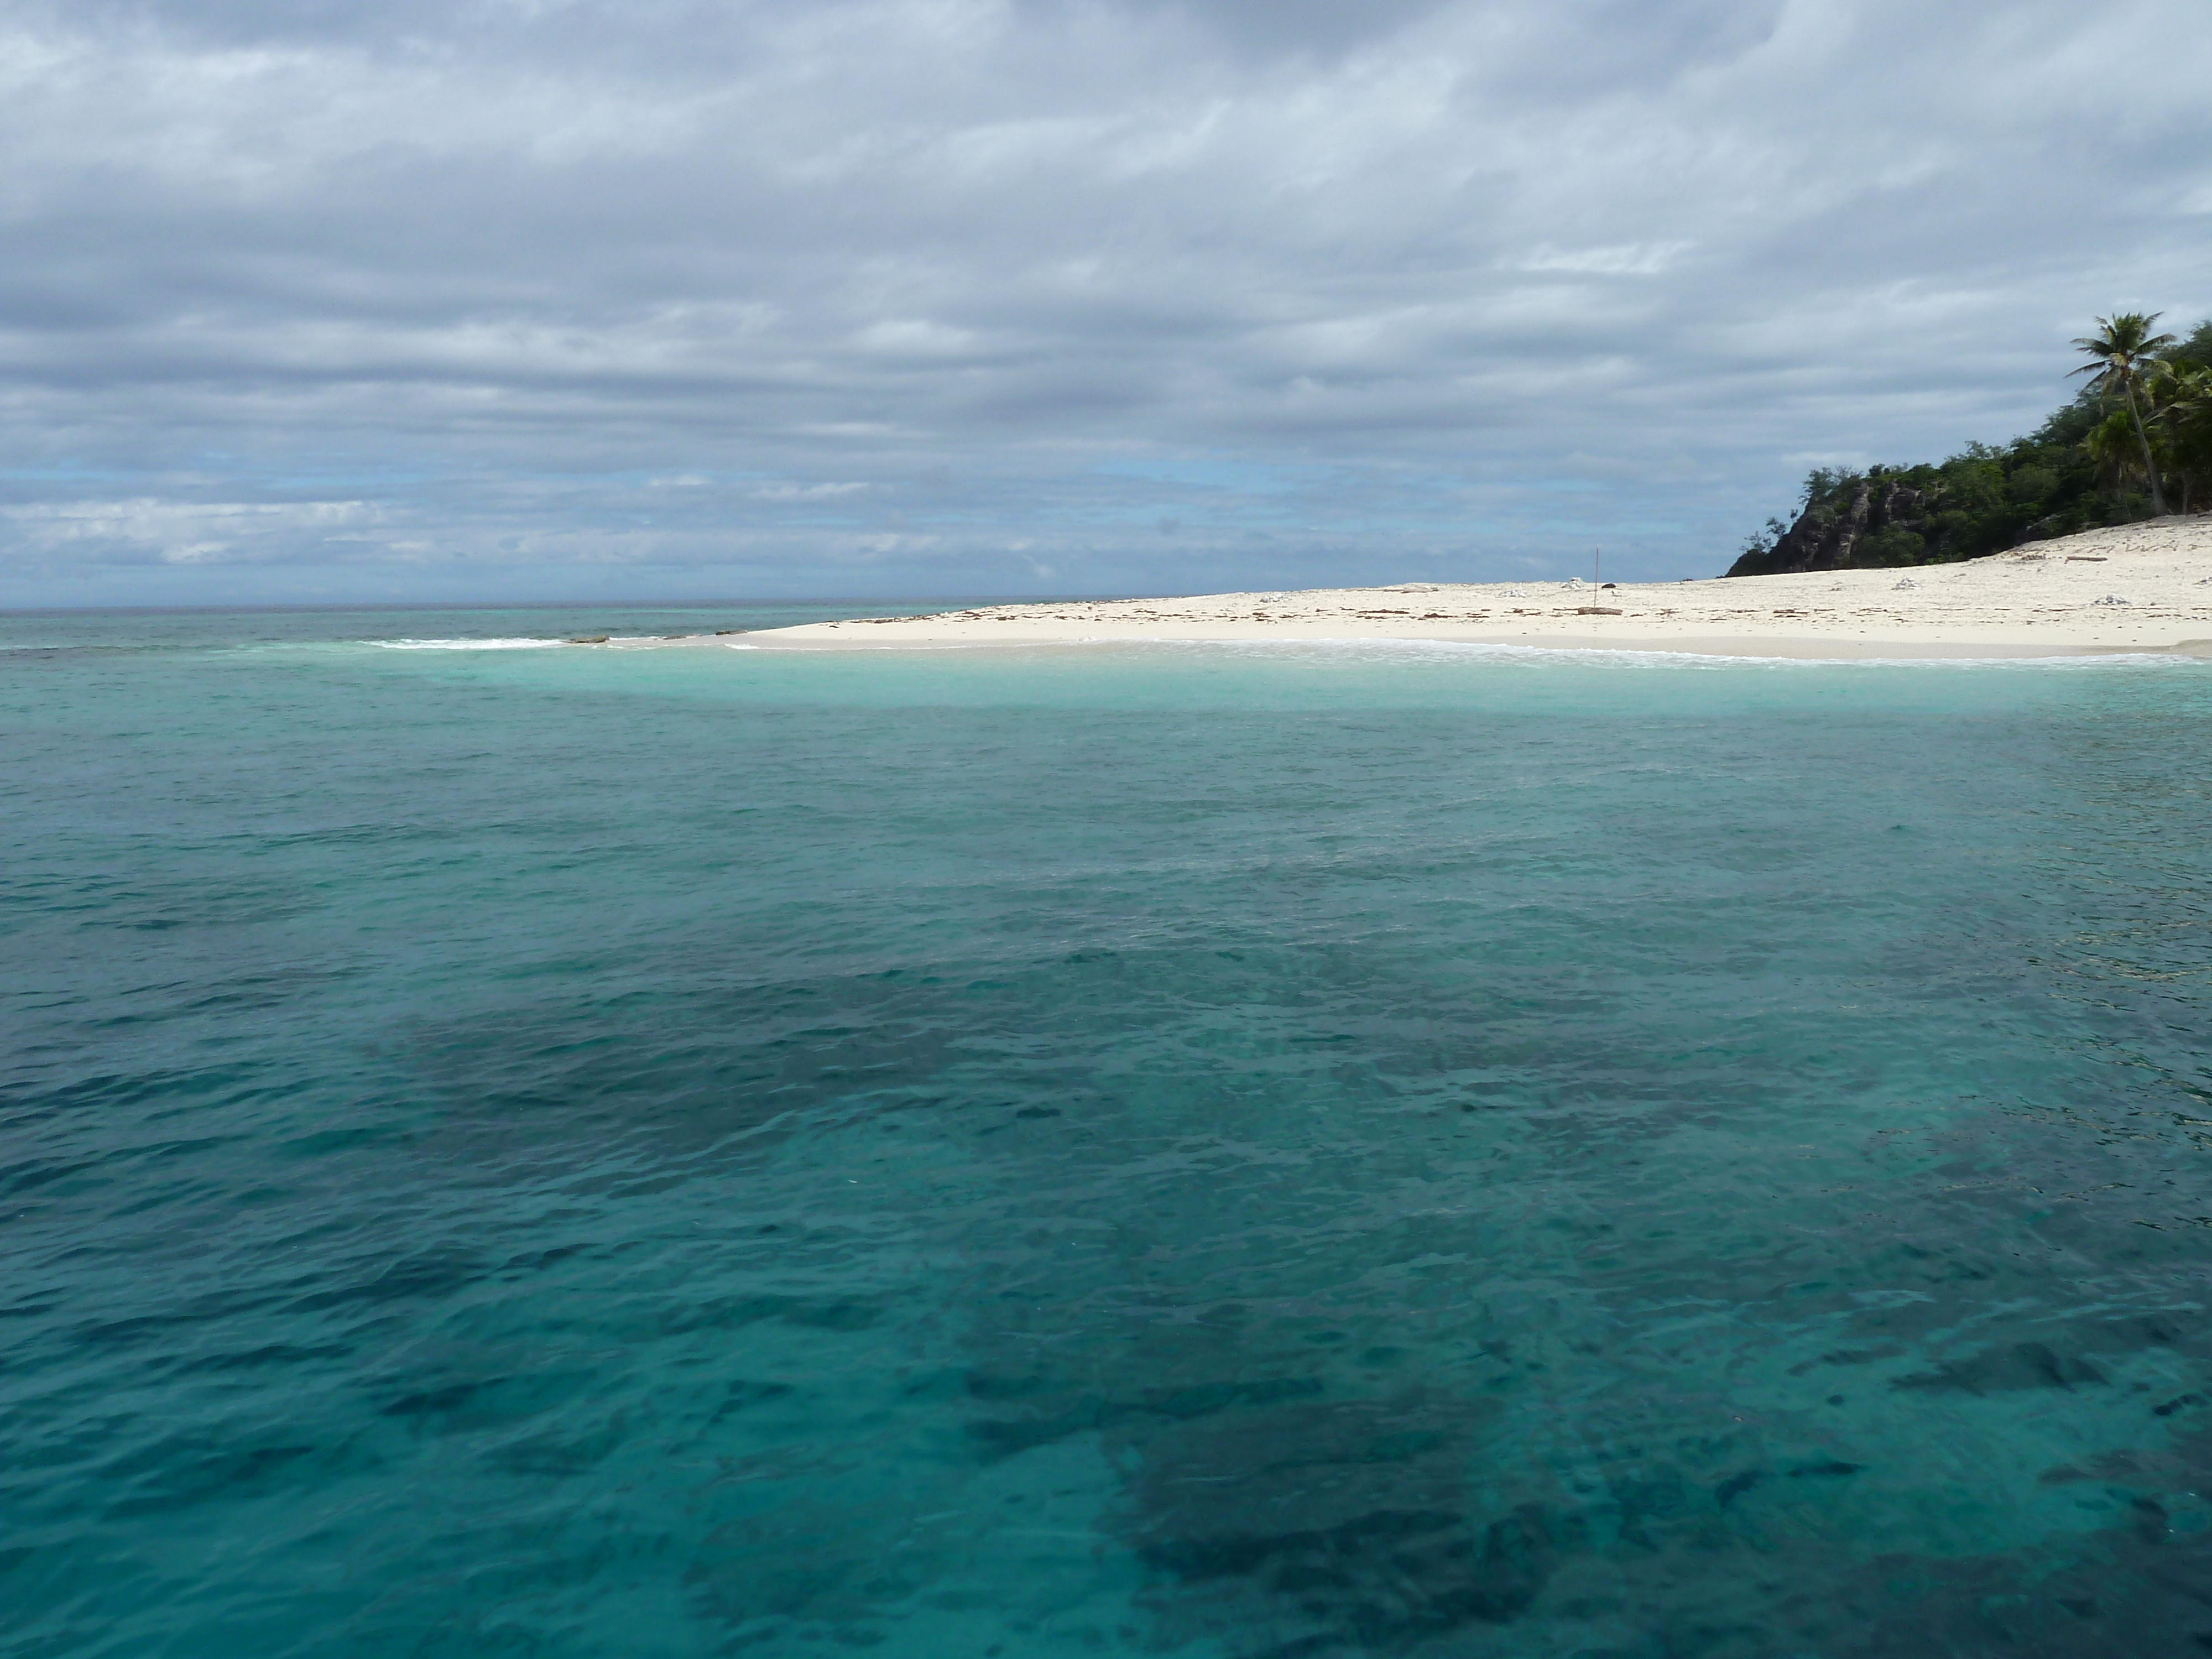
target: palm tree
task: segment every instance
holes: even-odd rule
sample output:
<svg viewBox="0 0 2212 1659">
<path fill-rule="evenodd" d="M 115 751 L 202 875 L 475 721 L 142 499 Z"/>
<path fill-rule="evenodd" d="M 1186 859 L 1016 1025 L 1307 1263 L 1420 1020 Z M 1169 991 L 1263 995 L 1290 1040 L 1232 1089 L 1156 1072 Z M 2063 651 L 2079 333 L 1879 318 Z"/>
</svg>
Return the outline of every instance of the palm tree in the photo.
<svg viewBox="0 0 2212 1659">
<path fill-rule="evenodd" d="M 2087 433 L 2079 447 L 2094 465 L 2098 485 L 2116 491 L 2125 491 L 2143 470 L 2134 431 L 2124 411 L 2113 411 Z"/>
<path fill-rule="evenodd" d="M 2172 472 L 2179 476 L 2182 495 L 2180 511 L 2185 515 L 2191 511 L 2192 486 L 2200 477 L 2212 477 L 2212 366 L 2168 360 L 2159 364 L 2150 376 L 2145 390 Z"/>
<path fill-rule="evenodd" d="M 2136 400 L 2135 389 L 2159 353 L 2177 343 L 2171 334 L 2151 335 L 2150 330 L 2160 313 L 2121 313 L 2095 319 L 2099 332 L 2072 343 L 2092 360 L 2073 373 L 2094 376 L 2088 385 L 2104 397 L 2119 392 L 2124 402 L 2142 452 L 2154 514 L 2163 518 L 2166 511 L 2148 435 Z"/>
</svg>

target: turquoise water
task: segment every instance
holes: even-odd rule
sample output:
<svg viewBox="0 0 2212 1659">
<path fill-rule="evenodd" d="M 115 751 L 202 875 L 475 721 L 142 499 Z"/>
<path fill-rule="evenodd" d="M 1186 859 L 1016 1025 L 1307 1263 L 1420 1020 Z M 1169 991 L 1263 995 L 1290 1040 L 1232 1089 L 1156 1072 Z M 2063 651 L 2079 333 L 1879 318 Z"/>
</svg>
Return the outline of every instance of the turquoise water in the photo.
<svg viewBox="0 0 2212 1659">
<path fill-rule="evenodd" d="M 395 648 L 391 641 L 676 631 L 777 617 L 568 612 L 0 618 L 7 1050 L 0 1098 L 0 1653 L 14 1656 L 902 1655 L 2102 1656 L 2212 1650 L 2212 1193 L 2211 675 L 2201 664 L 1768 665 L 1396 645 L 851 653 Z"/>
</svg>

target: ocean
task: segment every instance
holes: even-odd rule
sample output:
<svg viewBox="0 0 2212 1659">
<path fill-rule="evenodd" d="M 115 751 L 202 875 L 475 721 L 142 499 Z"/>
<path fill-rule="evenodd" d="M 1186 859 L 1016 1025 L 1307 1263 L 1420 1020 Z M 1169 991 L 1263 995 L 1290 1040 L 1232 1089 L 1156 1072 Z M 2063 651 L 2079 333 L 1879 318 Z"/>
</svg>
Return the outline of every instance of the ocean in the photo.
<svg viewBox="0 0 2212 1659">
<path fill-rule="evenodd" d="M 1399 1655 L 1538 1659 L 2179 1655 L 2212 1650 L 2212 672 L 2187 661 L 1813 665 L 1409 644 L 1150 645 L 827 653 L 556 648 L 546 638 L 769 625 L 828 611 L 708 610 L 0 617 L 5 1073 L 0 1073 L 0 1653 L 9 1656 L 896 1655 L 927 1659 Z"/>
</svg>

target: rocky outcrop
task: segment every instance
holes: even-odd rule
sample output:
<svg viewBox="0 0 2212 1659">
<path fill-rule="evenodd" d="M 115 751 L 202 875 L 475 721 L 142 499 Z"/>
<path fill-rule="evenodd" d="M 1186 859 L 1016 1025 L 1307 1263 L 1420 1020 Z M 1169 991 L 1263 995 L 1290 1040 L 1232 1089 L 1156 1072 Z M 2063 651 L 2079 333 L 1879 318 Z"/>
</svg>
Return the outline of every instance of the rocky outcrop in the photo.
<svg viewBox="0 0 2212 1659">
<path fill-rule="evenodd" d="M 1729 576 L 1794 574 L 1866 566 L 1916 563 L 1925 540 L 1917 518 L 1924 506 L 1923 492 L 1898 481 L 1875 477 L 1859 478 L 1844 499 L 1810 504 L 1794 524 L 1765 548 L 1748 550 L 1727 573 Z"/>
</svg>

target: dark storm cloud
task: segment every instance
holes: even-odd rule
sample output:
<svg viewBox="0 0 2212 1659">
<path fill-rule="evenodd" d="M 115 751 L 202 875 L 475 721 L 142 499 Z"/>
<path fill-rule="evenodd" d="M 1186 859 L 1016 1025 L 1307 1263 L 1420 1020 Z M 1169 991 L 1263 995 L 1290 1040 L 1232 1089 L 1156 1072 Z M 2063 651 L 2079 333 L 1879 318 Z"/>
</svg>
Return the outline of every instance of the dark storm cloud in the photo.
<svg viewBox="0 0 2212 1659">
<path fill-rule="evenodd" d="M 0 2 L 0 376 L 10 459 L 0 519 L 0 599 L 610 591 L 923 591 L 1159 587 L 1547 569 L 1601 538 L 1651 574 L 1712 571 L 1815 461 L 1916 457 L 2021 429 L 2063 396 L 2064 343 L 2095 309 L 2203 311 L 2212 190 L 2197 10 L 2176 0 L 1937 10 L 1895 0 L 1310 3 L 1236 0 L 873 0 L 873 3 L 172 0 L 44 8 Z"/>
</svg>

